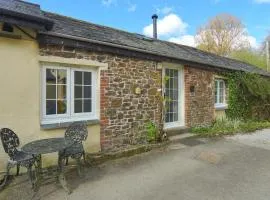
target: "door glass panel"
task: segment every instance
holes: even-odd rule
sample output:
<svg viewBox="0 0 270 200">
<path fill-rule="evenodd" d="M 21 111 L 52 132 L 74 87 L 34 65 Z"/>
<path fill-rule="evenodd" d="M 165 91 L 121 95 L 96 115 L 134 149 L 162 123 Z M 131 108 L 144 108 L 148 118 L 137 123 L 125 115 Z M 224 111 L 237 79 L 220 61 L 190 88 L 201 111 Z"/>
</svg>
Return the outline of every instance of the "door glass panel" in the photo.
<svg viewBox="0 0 270 200">
<path fill-rule="evenodd" d="M 178 119 L 179 111 L 179 90 L 179 71 L 175 69 L 165 69 L 165 87 L 166 107 L 166 111 L 165 122 L 168 123 L 172 122 L 176 122 L 180 119 Z"/>
</svg>

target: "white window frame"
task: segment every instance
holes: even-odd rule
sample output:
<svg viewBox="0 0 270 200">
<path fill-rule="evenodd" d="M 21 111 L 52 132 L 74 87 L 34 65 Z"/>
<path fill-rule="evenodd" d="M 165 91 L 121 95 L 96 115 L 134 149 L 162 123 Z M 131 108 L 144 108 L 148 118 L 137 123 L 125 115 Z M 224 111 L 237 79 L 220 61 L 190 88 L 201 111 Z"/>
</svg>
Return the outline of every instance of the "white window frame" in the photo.
<svg viewBox="0 0 270 200">
<path fill-rule="evenodd" d="M 71 81 L 72 79 L 71 84 L 71 116 L 74 118 L 85 118 L 90 117 L 90 119 L 93 118 L 95 118 L 96 110 L 96 97 L 98 95 L 93 92 L 96 91 L 97 87 L 96 86 L 97 79 L 97 75 L 96 71 L 92 70 L 88 70 L 75 68 L 71 68 Z M 92 103 L 91 107 L 92 111 L 91 113 L 75 113 L 74 110 L 74 85 L 74 72 L 76 71 L 87 72 L 91 72 L 92 86 L 92 98 L 91 96 Z"/>
<path fill-rule="evenodd" d="M 54 64 L 47 64 L 47 63 L 42 65 L 41 72 L 41 88 L 42 92 L 41 97 L 41 106 L 42 110 L 41 119 L 41 124 L 51 124 L 76 121 L 94 120 L 98 119 L 97 114 L 96 105 L 97 107 L 97 96 L 98 94 L 97 89 L 98 73 L 96 69 L 75 68 L 71 67 L 68 64 L 67 66 Z M 46 69 L 63 69 L 67 71 L 67 85 L 66 83 L 67 91 L 67 113 L 65 114 L 46 115 Z M 92 76 L 92 108 L 92 112 L 84 113 L 74 113 L 74 71 L 91 72 Z"/>
<path fill-rule="evenodd" d="M 166 84 L 164 80 L 165 76 L 165 70 L 167 69 L 171 69 L 178 70 L 178 77 L 179 83 L 178 88 L 179 86 L 178 97 L 178 121 L 165 123 L 167 122 L 165 122 L 165 118 L 164 116 L 164 121 L 165 125 L 164 126 L 165 131 L 167 129 L 180 127 L 184 127 L 185 123 L 185 100 L 184 93 L 185 95 L 184 78 L 184 68 L 182 65 L 178 65 L 170 63 L 163 63 L 162 76 L 163 83 L 162 84 L 163 96 L 165 93 L 166 88 L 165 84 Z M 165 107 L 165 103 L 164 101 L 164 105 Z"/>
<path fill-rule="evenodd" d="M 220 95 L 220 83 L 222 82 L 224 87 L 223 90 L 223 102 L 218 102 L 215 101 L 215 107 L 217 110 L 222 109 L 220 110 L 225 109 L 227 109 L 228 106 L 226 102 L 226 85 L 224 80 L 222 79 L 215 79 L 214 85 L 215 91 L 216 89 L 216 84 L 218 84 L 217 87 L 217 100 L 219 101 L 220 97 L 219 99 Z M 215 98 L 216 100 L 216 96 L 215 94 Z"/>
</svg>

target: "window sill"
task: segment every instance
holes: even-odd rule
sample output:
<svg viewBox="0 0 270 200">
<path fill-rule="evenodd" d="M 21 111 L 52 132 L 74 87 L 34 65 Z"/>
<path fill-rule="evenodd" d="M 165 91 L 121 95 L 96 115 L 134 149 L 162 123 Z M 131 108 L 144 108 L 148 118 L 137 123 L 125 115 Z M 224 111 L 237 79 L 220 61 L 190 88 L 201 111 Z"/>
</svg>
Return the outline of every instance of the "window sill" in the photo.
<svg viewBox="0 0 270 200">
<path fill-rule="evenodd" d="M 215 110 L 225 110 L 229 107 L 228 106 L 227 104 L 215 104 Z"/>
<path fill-rule="evenodd" d="M 64 122 L 52 123 L 40 124 L 41 129 L 46 130 L 55 129 L 59 129 L 66 128 L 71 124 L 74 122 L 72 121 L 68 122 Z M 82 120 L 87 122 L 85 123 L 88 125 L 95 125 L 100 123 L 100 120 L 96 119 L 91 119 L 93 120 Z"/>
</svg>

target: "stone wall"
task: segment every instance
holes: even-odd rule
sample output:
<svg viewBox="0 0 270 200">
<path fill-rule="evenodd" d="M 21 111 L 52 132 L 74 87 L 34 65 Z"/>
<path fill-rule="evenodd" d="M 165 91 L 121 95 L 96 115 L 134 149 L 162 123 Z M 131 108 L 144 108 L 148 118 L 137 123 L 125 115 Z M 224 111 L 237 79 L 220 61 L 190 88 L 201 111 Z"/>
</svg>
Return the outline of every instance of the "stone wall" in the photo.
<svg viewBox="0 0 270 200">
<path fill-rule="evenodd" d="M 108 70 L 101 71 L 100 84 L 100 114 L 101 136 L 101 146 L 102 150 L 110 150 L 113 148 L 119 148 L 124 146 L 146 142 L 146 136 L 145 125 L 148 120 L 154 121 L 155 123 L 160 124 L 161 111 L 159 101 L 160 90 L 162 82 L 162 70 L 157 68 L 157 62 L 146 60 L 141 60 L 133 58 L 117 56 L 116 55 L 87 51 L 71 48 L 67 48 L 63 46 L 52 46 L 46 45 L 44 46 L 40 46 L 40 54 L 48 56 L 59 56 L 69 58 L 87 59 L 101 62 L 108 63 Z M 135 93 L 136 88 L 141 90 L 140 94 Z"/>
<path fill-rule="evenodd" d="M 215 110 L 214 105 L 214 73 L 209 71 L 191 67 L 186 65 L 184 70 L 185 76 L 185 112 L 186 126 L 191 127 L 201 125 L 210 125 L 214 120 L 214 114 Z M 190 93 L 190 87 L 194 86 L 194 93 Z"/>
<path fill-rule="evenodd" d="M 108 69 L 100 72 L 100 108 L 101 146 L 102 150 L 111 150 L 115 148 L 119 148 L 134 144 L 142 143 L 146 143 L 146 131 L 145 126 L 147 121 L 151 120 L 160 125 L 161 113 L 160 102 L 159 98 L 161 94 L 160 91 L 162 87 L 162 69 L 157 68 L 157 63 L 153 61 L 121 56 L 110 54 L 88 51 L 60 46 L 45 45 L 40 47 L 40 55 L 46 55 L 59 56 L 69 58 L 87 59 L 104 63 L 108 63 Z M 189 66 L 184 66 L 185 90 L 185 126 L 189 127 L 201 125 L 210 125 L 214 119 L 214 72 L 200 69 Z M 190 93 L 190 87 L 194 85 L 195 93 Z M 136 88 L 141 90 L 140 94 L 135 93 Z"/>
</svg>

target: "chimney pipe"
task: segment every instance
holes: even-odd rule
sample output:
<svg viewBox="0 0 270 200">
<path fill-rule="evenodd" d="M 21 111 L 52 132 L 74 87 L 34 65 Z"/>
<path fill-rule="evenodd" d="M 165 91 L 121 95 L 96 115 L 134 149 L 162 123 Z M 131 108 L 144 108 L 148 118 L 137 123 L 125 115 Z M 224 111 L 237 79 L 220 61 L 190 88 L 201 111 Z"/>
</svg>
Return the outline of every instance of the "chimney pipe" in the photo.
<svg viewBox="0 0 270 200">
<path fill-rule="evenodd" d="M 154 14 L 152 17 L 153 21 L 153 38 L 156 39 L 157 39 L 157 23 L 158 15 Z"/>
</svg>

